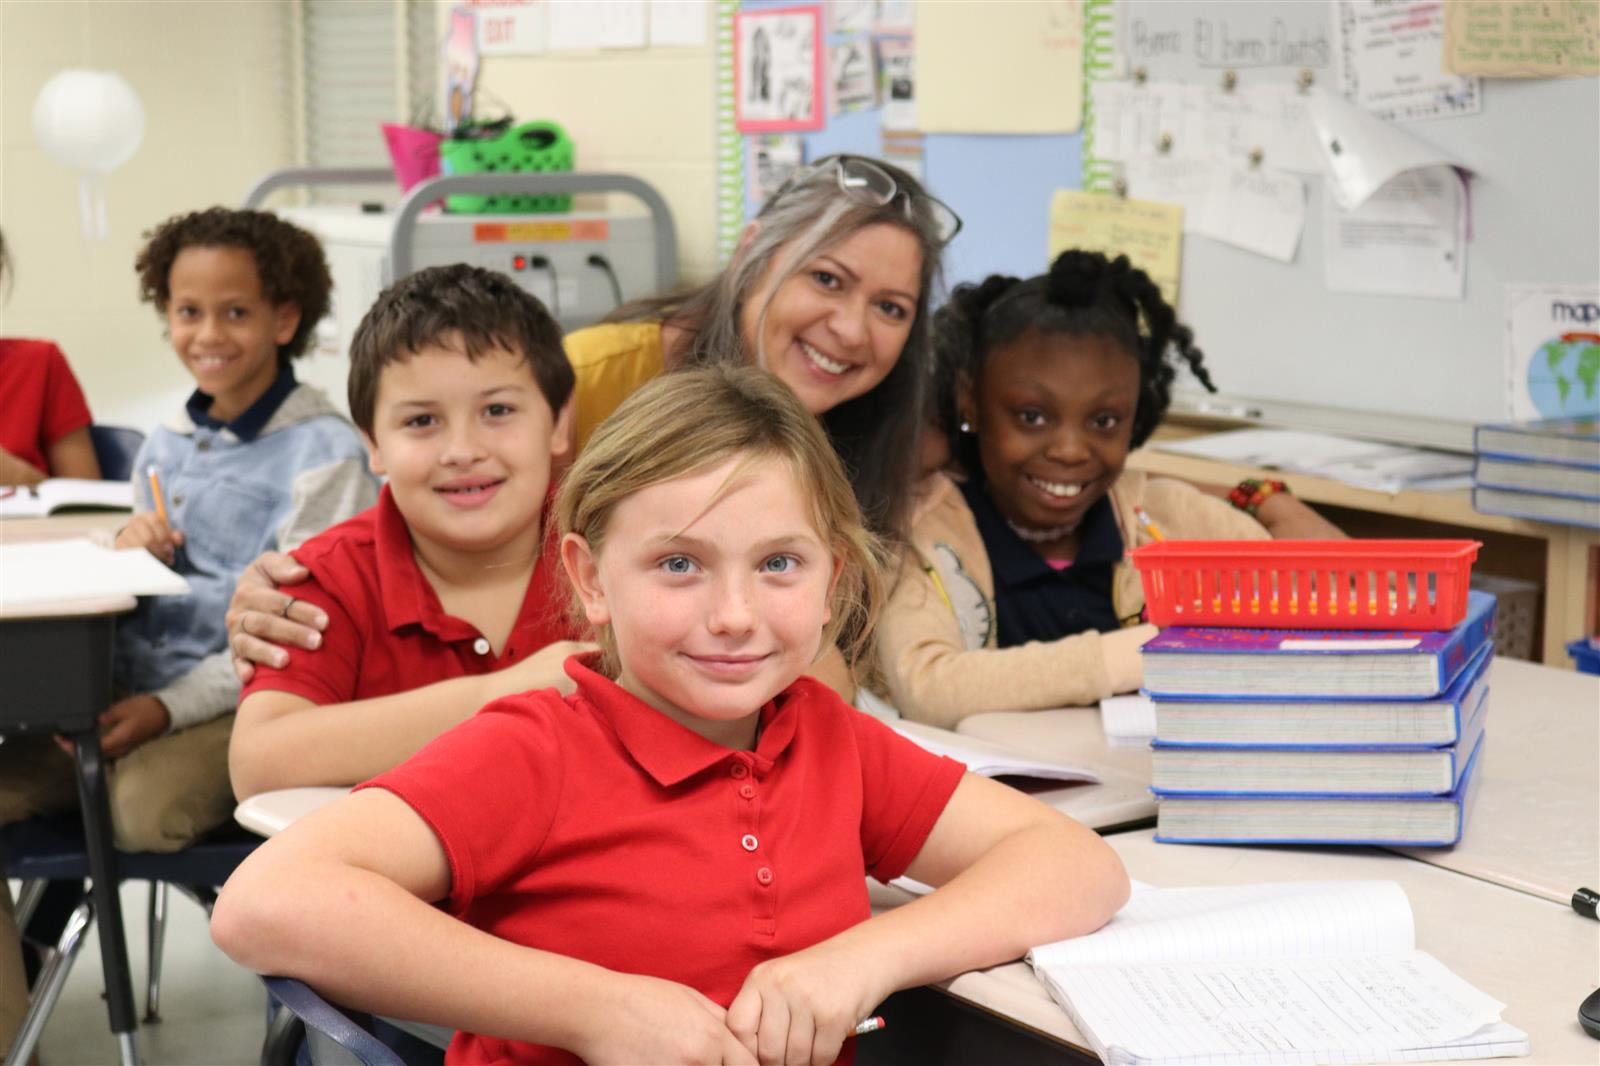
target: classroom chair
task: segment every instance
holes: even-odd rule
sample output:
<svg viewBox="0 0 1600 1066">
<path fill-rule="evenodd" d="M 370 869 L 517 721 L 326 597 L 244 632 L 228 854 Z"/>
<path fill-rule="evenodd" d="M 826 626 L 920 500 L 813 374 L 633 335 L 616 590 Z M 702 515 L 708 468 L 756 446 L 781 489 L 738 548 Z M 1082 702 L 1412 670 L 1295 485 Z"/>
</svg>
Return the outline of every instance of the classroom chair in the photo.
<svg viewBox="0 0 1600 1066">
<path fill-rule="evenodd" d="M 176 853 L 116 852 L 118 879 L 150 881 L 146 1023 L 159 1021 L 160 981 L 169 885 L 177 887 L 209 912 L 218 887 L 263 839 L 233 826 Z M 30 819 L 0 828 L 0 876 L 24 881 L 16 913 L 18 927 L 25 929 L 48 882 L 81 884 L 90 875 L 80 815 L 74 812 Z M 56 950 L 36 979 L 28 1012 L 8 1062 L 26 1062 L 53 1010 L 94 917 L 93 902 L 85 895 L 67 920 L 55 945 Z"/>
<path fill-rule="evenodd" d="M 143 433 L 135 429 L 118 426 L 91 424 L 90 435 L 103 480 L 125 481 L 130 478 L 134 460 L 145 438 Z"/>
<path fill-rule="evenodd" d="M 328 1002 L 309 986 L 296 979 L 281 977 L 263 977 L 268 993 L 279 1007 L 269 1026 L 260 1061 L 263 1066 L 406 1066 L 406 1061 L 398 1052 L 381 1041 L 355 1016 Z"/>
</svg>

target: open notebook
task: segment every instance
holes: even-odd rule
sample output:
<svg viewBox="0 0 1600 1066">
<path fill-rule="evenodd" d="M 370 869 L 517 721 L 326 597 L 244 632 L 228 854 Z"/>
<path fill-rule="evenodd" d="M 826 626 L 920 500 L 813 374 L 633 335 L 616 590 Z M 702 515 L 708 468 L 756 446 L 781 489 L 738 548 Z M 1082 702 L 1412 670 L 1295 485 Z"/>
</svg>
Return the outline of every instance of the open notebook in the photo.
<svg viewBox="0 0 1600 1066">
<path fill-rule="evenodd" d="M 1137 884 L 1128 904 L 1099 933 L 1036 948 L 1028 956 L 1036 973 L 1106 1063 L 1353 1063 L 1450 1060 L 1530 1054 L 1527 1034 L 1499 1020 L 1504 1005 L 1477 990 L 1415 947 L 1412 913 L 1402 888 L 1389 881 L 1269 883 L 1239 886 L 1165 889 Z"/>
<path fill-rule="evenodd" d="M 143 549 L 112 550 L 85 538 L 0 544 L 0 609 L 12 609 L 35 605 L 131 595 L 187 595 L 190 589 L 187 581 Z"/>
</svg>

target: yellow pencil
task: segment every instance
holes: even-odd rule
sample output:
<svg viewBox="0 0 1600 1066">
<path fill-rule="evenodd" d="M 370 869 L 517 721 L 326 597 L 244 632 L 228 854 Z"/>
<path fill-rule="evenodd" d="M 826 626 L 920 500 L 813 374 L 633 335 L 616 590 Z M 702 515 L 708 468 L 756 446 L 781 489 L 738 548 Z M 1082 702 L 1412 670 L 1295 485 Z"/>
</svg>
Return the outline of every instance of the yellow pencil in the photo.
<svg viewBox="0 0 1600 1066">
<path fill-rule="evenodd" d="M 152 464 L 147 467 L 147 476 L 155 510 L 163 522 L 170 525 L 162 491 L 157 467 Z"/>
<path fill-rule="evenodd" d="M 1142 507 L 1136 506 L 1132 509 L 1136 517 L 1153 541 L 1159 542 L 1165 539 L 1163 535 Z"/>
</svg>

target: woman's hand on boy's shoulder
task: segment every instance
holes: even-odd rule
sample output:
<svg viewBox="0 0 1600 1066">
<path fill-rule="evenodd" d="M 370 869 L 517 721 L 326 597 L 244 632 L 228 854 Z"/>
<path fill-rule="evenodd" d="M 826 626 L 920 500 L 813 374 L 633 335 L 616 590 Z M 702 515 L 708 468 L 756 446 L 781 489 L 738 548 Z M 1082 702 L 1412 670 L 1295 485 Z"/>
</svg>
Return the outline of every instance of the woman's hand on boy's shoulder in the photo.
<svg viewBox="0 0 1600 1066">
<path fill-rule="evenodd" d="M 863 978 L 870 968 L 843 956 L 836 944 L 826 941 L 797 953 L 765 961 L 753 968 L 728 1010 L 728 1026 L 761 1063 L 782 1063 L 786 1066 L 825 1066 L 836 1060 L 845 1039 L 889 990 L 872 989 Z"/>
<path fill-rule="evenodd" d="M 128 524 L 118 532 L 115 542 L 116 549 L 145 549 L 170 566 L 175 560 L 177 548 L 183 544 L 184 536 L 181 531 L 173 530 L 161 516 L 151 511 L 134 515 Z"/>
<path fill-rule="evenodd" d="M 309 571 L 292 556 L 283 552 L 269 551 L 259 556 L 240 575 L 226 613 L 228 640 L 235 671 L 242 683 L 250 682 L 257 663 L 279 668 L 287 665 L 289 654 L 285 646 L 314 650 L 321 644 L 321 631 L 329 624 L 325 613 L 314 605 L 294 598 L 292 587 L 309 579 Z"/>
<path fill-rule="evenodd" d="M 653 1063 L 668 1064 L 711 1063 L 755 1066 L 757 1059 L 729 1030 L 724 1009 L 693 988 L 668 980 L 641 975 L 613 974 L 616 983 L 608 999 L 612 1004 L 571 1049 L 589 1064 L 620 1064 Z"/>
</svg>

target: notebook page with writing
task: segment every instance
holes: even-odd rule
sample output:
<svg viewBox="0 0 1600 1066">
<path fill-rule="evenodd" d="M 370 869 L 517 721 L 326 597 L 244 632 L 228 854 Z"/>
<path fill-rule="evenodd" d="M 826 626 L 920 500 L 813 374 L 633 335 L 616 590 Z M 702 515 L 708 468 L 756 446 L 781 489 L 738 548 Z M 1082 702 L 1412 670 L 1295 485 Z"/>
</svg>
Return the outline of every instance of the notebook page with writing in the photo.
<svg viewBox="0 0 1600 1066">
<path fill-rule="evenodd" d="M 1397 958 L 1347 958 L 1305 962 L 1196 964 L 1064 968 L 1039 971 L 1048 987 L 1106 1063 L 1356 1063 L 1481 1058 L 1530 1053 L 1526 1034 L 1500 1021 L 1501 1004 L 1471 986 L 1424 952 Z"/>
<path fill-rule="evenodd" d="M 1167 889 L 1137 884 L 1128 902 L 1104 928 L 1087 936 L 1034 948 L 1028 958 L 1037 966 L 1078 966 L 1329 958 L 1344 956 L 1403 956 L 1415 947 L 1412 913 L 1403 890 L 1392 881 L 1310 881 Z"/>
</svg>

